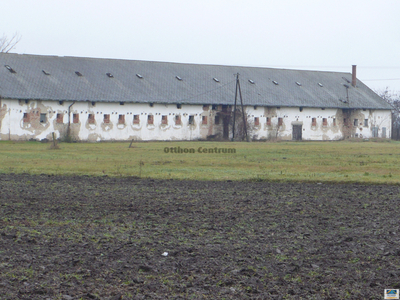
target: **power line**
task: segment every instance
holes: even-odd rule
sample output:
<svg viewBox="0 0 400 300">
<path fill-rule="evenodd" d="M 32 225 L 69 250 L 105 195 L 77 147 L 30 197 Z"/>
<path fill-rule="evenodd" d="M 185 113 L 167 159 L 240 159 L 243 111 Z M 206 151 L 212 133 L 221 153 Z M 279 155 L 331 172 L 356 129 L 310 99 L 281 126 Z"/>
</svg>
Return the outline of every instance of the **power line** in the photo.
<svg viewBox="0 0 400 300">
<path fill-rule="evenodd" d="M 243 64 L 239 64 L 242 66 L 252 67 L 273 68 L 301 68 L 322 69 L 347 69 L 351 68 L 351 65 L 341 66 L 330 66 L 324 65 L 326 66 L 310 65 L 259 65 Z M 357 65 L 358 70 L 359 69 L 400 69 L 400 66 L 369 66 Z"/>
<path fill-rule="evenodd" d="M 400 80 L 400 78 L 394 78 L 390 79 L 365 79 L 361 81 L 383 81 L 396 80 Z"/>
</svg>

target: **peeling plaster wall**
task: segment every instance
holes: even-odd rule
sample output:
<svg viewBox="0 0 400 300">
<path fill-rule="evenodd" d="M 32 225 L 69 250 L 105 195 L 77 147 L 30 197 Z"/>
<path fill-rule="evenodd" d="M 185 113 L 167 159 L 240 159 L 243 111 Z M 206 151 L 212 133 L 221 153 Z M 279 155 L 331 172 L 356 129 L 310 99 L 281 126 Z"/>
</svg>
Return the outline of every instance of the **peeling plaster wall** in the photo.
<svg viewBox="0 0 400 300">
<path fill-rule="evenodd" d="M 373 127 L 378 127 L 378 137 L 385 137 L 381 134 L 386 130 L 386 138 L 391 138 L 391 112 L 388 110 L 352 110 L 344 113 L 342 109 L 332 109 L 289 107 L 259 107 L 247 106 L 246 110 L 252 133 L 254 139 L 270 139 L 275 138 L 283 140 L 292 140 L 292 125 L 302 125 L 302 140 L 338 140 L 351 137 L 368 138 L 373 138 Z M 254 118 L 259 117 L 259 126 L 254 126 Z M 278 119 L 282 117 L 282 125 L 278 126 Z M 271 125 L 267 125 L 267 116 L 271 121 Z M 355 126 L 354 119 L 358 119 L 358 125 Z M 315 127 L 313 124 L 312 119 L 315 118 Z M 344 125 L 344 118 L 348 120 Z M 322 121 L 326 118 L 326 124 Z M 365 119 L 368 120 L 365 127 Z"/>
<path fill-rule="evenodd" d="M 59 126 L 55 126 L 55 120 L 57 113 L 62 113 L 66 114 L 65 108 L 56 101 L 14 100 L 2 99 L 1 104 L 2 107 L 0 111 L 0 140 L 27 140 L 34 138 L 39 140 L 47 138 L 48 139 L 52 139 L 52 132 L 55 132 L 56 137 L 59 138 L 65 127 L 65 124 L 56 124 Z M 43 122 L 40 121 L 40 115 L 45 114 L 47 119 Z M 24 114 L 27 114 L 27 119 L 30 121 L 24 122 Z"/>
<path fill-rule="evenodd" d="M 4 100 L 0 99 L 0 140 L 8 140 L 9 134 L 8 136 L 10 125 L 9 116 L 7 102 Z"/>
<path fill-rule="evenodd" d="M 73 140 L 84 141 L 141 140 L 189 140 L 206 139 L 209 134 L 214 132 L 209 127 L 214 111 L 204 111 L 203 105 L 182 105 L 180 109 L 175 105 L 153 104 L 127 103 L 123 105 L 119 103 L 85 102 L 75 102 L 70 109 L 70 135 Z M 28 140 L 32 138 L 39 140 L 46 138 L 50 139 L 53 131 L 58 139 L 66 137 L 68 126 L 68 107 L 74 102 L 68 101 L 41 101 L 31 100 L 27 103 L 23 100 L 3 100 L 0 112 L 0 140 Z M 79 114 L 79 123 L 73 123 L 73 114 Z M 175 124 L 175 115 L 181 115 L 181 124 Z M 208 124 L 202 125 L 202 115 L 208 116 Z M 46 114 L 47 121 L 40 123 L 40 117 L 42 113 Z M 63 114 L 62 123 L 57 123 L 57 114 Z M 125 120 L 124 124 L 119 124 L 119 115 L 124 115 Z M 133 115 L 139 115 L 139 124 L 134 124 Z M 153 115 L 154 124 L 148 124 L 148 115 Z M 93 114 L 95 122 L 91 124 L 88 119 L 89 114 Z M 109 124 L 104 122 L 104 114 L 108 114 L 110 118 Z M 24 113 L 29 114 L 29 122 L 23 122 Z M 162 124 L 161 118 L 164 114 L 167 118 L 167 124 Z M 193 124 L 189 125 L 189 118 L 192 114 L 194 120 Z"/>
<path fill-rule="evenodd" d="M 360 115 L 359 124 L 356 128 L 355 134 L 364 138 L 369 138 L 373 137 L 373 127 L 377 127 L 377 133 L 379 138 L 391 138 L 392 134 L 391 129 L 392 131 L 392 116 L 390 111 L 374 110 L 360 110 L 359 113 Z M 368 119 L 368 126 L 364 126 L 362 116 L 364 119 Z M 386 133 L 384 137 L 384 133 L 383 135 L 384 130 Z"/>
<path fill-rule="evenodd" d="M 80 124 L 71 124 L 71 129 L 72 137 L 79 140 L 99 141 L 112 140 L 190 140 L 205 139 L 208 134 L 208 125 L 202 125 L 202 116 L 204 113 L 202 105 L 183 105 L 179 109 L 177 105 L 167 104 L 155 104 L 151 106 L 148 104 L 134 103 L 125 103 L 123 106 L 118 103 L 97 103 L 93 107 L 91 103 L 75 103 L 71 108 L 71 113 L 80 113 Z M 93 124 L 88 123 L 88 114 L 93 114 L 95 119 Z M 110 118 L 109 124 L 104 122 L 104 114 L 109 114 Z M 124 115 L 125 121 L 123 124 L 119 124 L 119 115 Z M 194 116 L 194 123 L 189 126 L 189 116 Z M 149 114 L 153 116 L 153 124 L 149 124 L 148 119 Z M 180 116 L 181 124 L 176 124 L 175 119 L 176 116 Z M 139 119 L 138 123 L 134 123 L 134 115 L 138 115 Z M 162 121 L 162 116 L 166 116 L 167 120 L 164 125 Z"/>
<path fill-rule="evenodd" d="M 68 131 L 68 107 L 73 104 L 70 108 L 70 135 L 73 140 L 84 141 L 153 140 L 192 140 L 205 139 L 209 136 L 215 136 L 222 137 L 224 125 L 222 106 L 202 105 L 188 105 L 182 104 L 180 108 L 173 104 L 162 104 L 126 103 L 86 102 L 56 101 L 18 100 L 0 99 L 0 140 L 8 140 L 51 139 L 54 131 L 57 138 L 65 138 Z M 259 107 L 245 106 L 249 124 L 249 132 L 254 139 L 267 139 L 276 138 L 284 140 L 292 140 L 292 133 L 293 125 L 302 125 L 302 140 L 338 140 L 350 137 L 369 138 L 373 137 L 373 132 L 377 133 L 380 138 L 386 130 L 386 138 L 391 138 L 391 112 L 387 110 L 353 110 L 287 107 Z M 46 122 L 40 122 L 40 114 L 46 114 Z M 181 117 L 181 124 L 176 124 L 175 119 L 177 115 Z M 104 114 L 109 114 L 109 123 L 104 122 Z M 153 115 L 153 124 L 148 123 L 148 115 Z M 79 120 L 75 124 L 73 114 L 79 114 Z M 94 115 L 94 123 L 89 122 L 89 114 Z M 193 116 L 194 123 L 189 125 L 189 116 Z M 254 125 L 255 117 L 259 118 L 259 126 Z M 215 118 L 218 114 L 220 123 L 215 125 Z M 278 119 L 282 117 L 282 125 L 278 126 Z M 134 115 L 138 116 L 139 121 L 134 123 Z M 203 117 L 207 117 L 207 123 L 203 125 Z M 29 120 L 24 123 L 24 112 Z M 267 116 L 271 121 L 271 125 L 267 125 Z M 124 122 L 120 122 L 120 115 L 123 115 Z M 166 116 L 166 122 L 162 122 L 162 116 Z M 354 122 L 354 118 L 358 120 L 357 127 Z M 316 121 L 314 127 L 312 123 L 314 117 Z M 326 118 L 326 126 L 322 123 Z M 61 116 L 57 121 L 57 115 Z"/>
</svg>

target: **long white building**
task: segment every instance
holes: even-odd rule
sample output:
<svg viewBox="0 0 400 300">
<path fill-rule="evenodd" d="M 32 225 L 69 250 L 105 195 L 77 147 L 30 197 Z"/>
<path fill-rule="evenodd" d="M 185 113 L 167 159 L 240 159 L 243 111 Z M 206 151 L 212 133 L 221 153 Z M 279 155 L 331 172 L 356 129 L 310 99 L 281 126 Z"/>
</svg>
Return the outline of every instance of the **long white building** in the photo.
<svg viewBox="0 0 400 300">
<path fill-rule="evenodd" d="M 232 138 L 232 129 L 236 84 L 236 74 L 240 74 L 240 85 L 249 137 L 255 139 L 308 140 L 338 140 L 352 137 L 365 138 L 378 137 L 391 138 L 391 107 L 357 78 L 355 65 L 350 73 L 293 70 L 268 68 L 204 65 L 92 58 L 27 55 L 0 53 L 0 140 L 51 139 L 53 131 L 58 139 L 68 138 L 79 141 L 146 140 L 194 140 L 212 138 L 228 139 Z M 240 124 L 239 112 L 236 118 Z"/>
</svg>

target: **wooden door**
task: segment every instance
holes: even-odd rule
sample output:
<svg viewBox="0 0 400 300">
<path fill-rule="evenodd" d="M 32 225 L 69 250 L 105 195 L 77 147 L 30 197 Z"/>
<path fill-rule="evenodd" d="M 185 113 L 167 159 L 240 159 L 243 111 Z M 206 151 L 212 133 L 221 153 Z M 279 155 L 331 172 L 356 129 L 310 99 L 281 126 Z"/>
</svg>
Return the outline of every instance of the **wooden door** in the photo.
<svg viewBox="0 0 400 300">
<path fill-rule="evenodd" d="M 302 125 L 291 125 L 293 126 L 292 133 L 292 140 L 301 141 L 302 139 Z"/>
</svg>

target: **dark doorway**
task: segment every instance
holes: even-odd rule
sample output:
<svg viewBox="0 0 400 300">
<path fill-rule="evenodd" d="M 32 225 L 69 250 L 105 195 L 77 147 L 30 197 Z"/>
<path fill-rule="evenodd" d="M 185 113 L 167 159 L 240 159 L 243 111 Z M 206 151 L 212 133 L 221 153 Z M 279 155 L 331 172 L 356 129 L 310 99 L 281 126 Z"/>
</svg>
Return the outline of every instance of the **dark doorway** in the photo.
<svg viewBox="0 0 400 300">
<path fill-rule="evenodd" d="M 292 133 L 292 140 L 301 141 L 302 139 L 302 125 L 291 125 L 293 126 Z"/>
<path fill-rule="evenodd" d="M 230 114 L 230 110 L 228 106 L 226 105 L 222 105 L 223 130 L 223 139 L 227 140 L 228 138 L 229 140 L 229 132 Z"/>
<path fill-rule="evenodd" d="M 378 137 L 378 127 L 372 127 L 372 136 L 375 137 L 373 138 Z"/>
</svg>

